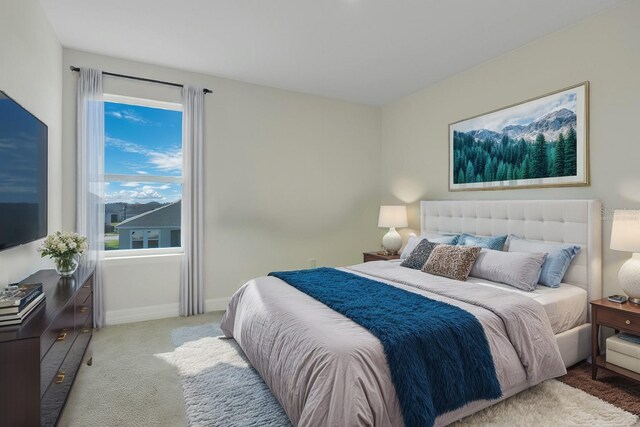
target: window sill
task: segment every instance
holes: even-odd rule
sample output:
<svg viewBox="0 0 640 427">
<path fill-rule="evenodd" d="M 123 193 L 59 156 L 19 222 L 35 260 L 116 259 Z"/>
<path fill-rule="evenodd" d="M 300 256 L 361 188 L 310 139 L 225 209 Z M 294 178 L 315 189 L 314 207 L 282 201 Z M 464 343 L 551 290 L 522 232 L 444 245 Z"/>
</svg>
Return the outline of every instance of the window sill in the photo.
<svg viewBox="0 0 640 427">
<path fill-rule="evenodd" d="M 105 260 L 112 259 L 124 259 L 147 258 L 153 257 L 176 256 L 181 256 L 184 252 L 182 248 L 159 248 L 157 249 L 138 249 L 116 250 L 105 251 Z"/>
</svg>

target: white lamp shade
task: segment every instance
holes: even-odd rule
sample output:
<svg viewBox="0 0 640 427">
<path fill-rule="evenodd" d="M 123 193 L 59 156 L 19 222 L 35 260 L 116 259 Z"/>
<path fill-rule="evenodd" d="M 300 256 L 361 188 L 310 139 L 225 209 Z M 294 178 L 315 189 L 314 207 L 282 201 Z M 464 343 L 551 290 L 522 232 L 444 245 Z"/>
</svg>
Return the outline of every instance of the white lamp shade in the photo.
<svg viewBox="0 0 640 427">
<path fill-rule="evenodd" d="M 380 208 L 378 226 L 387 228 L 396 227 L 408 227 L 407 213 L 406 206 L 386 206 L 381 206 Z"/>
<path fill-rule="evenodd" d="M 614 211 L 610 248 L 614 250 L 630 252 L 636 253 L 640 252 L 640 210 L 631 210 L 622 209 Z"/>
</svg>

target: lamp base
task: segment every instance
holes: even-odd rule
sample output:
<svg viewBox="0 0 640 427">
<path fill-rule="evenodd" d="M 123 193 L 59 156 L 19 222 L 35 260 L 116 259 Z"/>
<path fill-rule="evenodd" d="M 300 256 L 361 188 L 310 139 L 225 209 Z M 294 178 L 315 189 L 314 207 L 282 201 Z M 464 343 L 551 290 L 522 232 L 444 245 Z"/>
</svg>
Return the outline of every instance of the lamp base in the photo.
<svg viewBox="0 0 640 427">
<path fill-rule="evenodd" d="M 628 297 L 628 302 L 629 301 L 635 304 L 640 304 L 640 254 L 634 253 L 631 258 L 626 261 L 619 270 L 618 277 L 619 285 Z"/>
<path fill-rule="evenodd" d="M 397 254 L 402 245 L 402 238 L 399 233 L 395 229 L 395 227 L 391 227 L 388 232 L 383 238 L 383 246 L 386 252 L 393 255 Z"/>
</svg>

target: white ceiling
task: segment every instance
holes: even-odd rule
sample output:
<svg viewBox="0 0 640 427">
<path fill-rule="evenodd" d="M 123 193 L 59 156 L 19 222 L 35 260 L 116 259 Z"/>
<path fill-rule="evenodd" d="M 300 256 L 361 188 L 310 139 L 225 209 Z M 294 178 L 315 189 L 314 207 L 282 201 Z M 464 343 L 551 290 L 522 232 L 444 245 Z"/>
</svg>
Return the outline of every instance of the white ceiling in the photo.
<svg viewBox="0 0 640 427">
<path fill-rule="evenodd" d="M 113 56 L 193 71 L 264 85 L 373 105 L 381 105 L 530 42 L 613 6 L 622 0 L 40 0 L 63 46 Z"/>
</svg>

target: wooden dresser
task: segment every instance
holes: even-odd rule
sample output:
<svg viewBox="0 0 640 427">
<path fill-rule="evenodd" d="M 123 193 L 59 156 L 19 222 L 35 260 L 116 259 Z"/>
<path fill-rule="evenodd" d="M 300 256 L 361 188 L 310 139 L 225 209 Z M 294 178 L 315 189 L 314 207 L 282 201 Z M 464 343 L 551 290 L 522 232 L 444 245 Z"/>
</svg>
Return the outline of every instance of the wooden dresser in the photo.
<svg viewBox="0 0 640 427">
<path fill-rule="evenodd" d="M 52 426 L 56 424 L 82 361 L 87 360 L 90 365 L 91 352 L 88 348 L 92 336 L 93 314 L 93 271 L 79 269 L 71 278 L 62 278 L 53 270 L 40 271 L 25 279 L 24 283 L 43 283 L 45 299 L 27 318 L 21 325 L 0 327 L 0 426 Z"/>
</svg>

